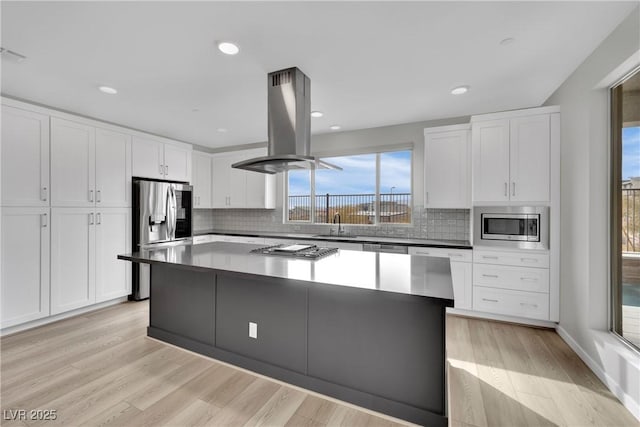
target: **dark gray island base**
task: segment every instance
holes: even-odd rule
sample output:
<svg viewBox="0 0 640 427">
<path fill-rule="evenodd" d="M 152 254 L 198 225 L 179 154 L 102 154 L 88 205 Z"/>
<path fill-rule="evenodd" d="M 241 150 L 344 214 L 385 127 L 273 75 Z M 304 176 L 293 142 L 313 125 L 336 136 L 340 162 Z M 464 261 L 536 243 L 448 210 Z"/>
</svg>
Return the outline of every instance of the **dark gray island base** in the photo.
<svg viewBox="0 0 640 427">
<path fill-rule="evenodd" d="M 167 248 L 119 256 L 123 259 L 151 264 L 151 284 L 149 336 L 292 384 L 419 424 L 433 426 L 447 425 L 446 402 L 445 309 L 453 304 L 448 260 L 405 255 L 366 253 L 352 269 L 366 268 L 366 263 L 373 262 L 377 265 L 376 286 L 368 289 L 365 282 L 353 286 L 319 283 L 316 276 L 326 258 L 319 260 L 295 260 L 246 254 L 254 245 L 214 243 L 209 245 L 187 246 L 181 249 Z M 409 272 L 398 270 L 396 281 L 410 280 L 418 293 L 387 290 L 380 283 L 380 276 L 393 280 L 386 270 L 394 266 L 409 266 Z M 439 284 L 446 289 L 434 296 L 427 296 L 430 285 L 417 282 L 446 277 L 450 280 Z M 362 253 L 340 251 L 341 260 L 325 263 L 334 267 L 336 262 L 354 262 Z M 306 267 L 316 270 L 306 281 L 294 278 L 296 274 L 283 270 L 302 269 Z M 255 273 L 256 267 L 265 257 L 275 276 Z M 257 324 L 257 339 L 249 336 L 249 322 Z M 245 255 L 253 268 L 242 267 L 236 262 Z M 215 263 L 215 257 L 225 257 L 226 268 Z"/>
</svg>

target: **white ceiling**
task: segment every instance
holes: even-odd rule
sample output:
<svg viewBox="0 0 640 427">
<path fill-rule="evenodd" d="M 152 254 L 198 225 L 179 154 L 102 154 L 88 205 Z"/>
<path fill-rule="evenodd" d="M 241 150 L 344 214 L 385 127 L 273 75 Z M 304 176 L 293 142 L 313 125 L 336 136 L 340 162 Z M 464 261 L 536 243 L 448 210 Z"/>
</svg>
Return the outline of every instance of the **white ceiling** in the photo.
<svg viewBox="0 0 640 427">
<path fill-rule="evenodd" d="M 312 109 L 324 111 L 325 117 L 312 120 L 312 133 L 325 133 L 333 123 L 347 130 L 535 106 L 539 106 L 631 11 L 637 2 L 335 2 L 1 2 L 2 46 L 28 57 L 23 63 L 2 59 L 2 93 L 188 142 L 215 148 L 267 140 L 266 73 L 296 65 L 312 79 Z M 232 40 L 240 46 L 240 53 L 232 57 L 221 54 L 214 46 L 217 40 Z M 472 89 L 463 96 L 451 96 L 450 89 L 463 83 Z M 95 89 L 102 84 L 119 89 L 116 96 L 104 95 Z M 516 41 L 504 46 L 498 42 L 511 36 Z M 226 134 L 215 131 L 226 127 Z"/>
</svg>

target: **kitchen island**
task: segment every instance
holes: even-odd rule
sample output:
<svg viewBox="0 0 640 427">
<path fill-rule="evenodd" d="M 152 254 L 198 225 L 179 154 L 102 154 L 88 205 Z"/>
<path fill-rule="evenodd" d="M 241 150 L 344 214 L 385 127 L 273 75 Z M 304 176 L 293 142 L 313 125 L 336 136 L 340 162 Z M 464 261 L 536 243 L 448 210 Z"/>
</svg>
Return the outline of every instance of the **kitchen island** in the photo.
<svg viewBox="0 0 640 427">
<path fill-rule="evenodd" d="M 124 260 L 151 264 L 151 284 L 149 336 L 271 377 L 374 410 L 424 425 L 446 425 L 445 309 L 454 304 L 449 263 L 447 259 L 383 253 L 341 251 L 316 260 L 298 259 L 249 253 L 260 245 L 216 242 L 208 244 L 172 246 L 118 256 Z"/>
</svg>

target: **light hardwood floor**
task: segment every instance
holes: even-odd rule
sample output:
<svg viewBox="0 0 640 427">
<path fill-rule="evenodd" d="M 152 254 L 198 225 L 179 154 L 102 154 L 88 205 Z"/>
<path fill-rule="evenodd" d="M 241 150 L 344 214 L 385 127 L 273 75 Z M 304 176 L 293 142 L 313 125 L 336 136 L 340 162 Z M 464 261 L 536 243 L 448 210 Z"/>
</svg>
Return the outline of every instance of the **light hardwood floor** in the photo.
<svg viewBox="0 0 640 427">
<path fill-rule="evenodd" d="M 329 399 L 169 346 L 146 337 L 148 303 L 126 303 L 6 337 L 1 339 L 1 409 L 54 409 L 58 412 L 56 421 L 2 421 L 3 426 L 45 425 L 182 426 L 208 425 L 217 426 L 267 425 L 274 426 L 382 426 L 405 425 L 399 421 Z M 456 426 L 495 426 L 588 425 L 629 426 L 640 425 L 553 331 L 459 317 L 449 316 L 447 332 L 450 424 Z"/>
</svg>

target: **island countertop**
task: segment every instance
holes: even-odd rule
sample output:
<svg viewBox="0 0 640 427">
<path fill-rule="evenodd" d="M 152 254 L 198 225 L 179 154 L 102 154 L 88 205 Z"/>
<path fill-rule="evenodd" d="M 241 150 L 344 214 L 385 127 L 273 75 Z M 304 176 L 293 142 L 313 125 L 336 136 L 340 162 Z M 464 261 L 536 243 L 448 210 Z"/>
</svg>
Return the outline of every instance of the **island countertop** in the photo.
<svg viewBox="0 0 640 427">
<path fill-rule="evenodd" d="M 453 301 L 453 293 L 449 259 L 400 254 L 382 253 L 342 250 L 319 259 L 313 260 L 250 253 L 251 250 L 262 246 L 253 244 L 221 242 L 214 242 L 206 244 L 195 245 L 189 244 L 149 249 L 130 254 L 118 255 L 119 259 L 148 264 L 169 264 L 197 270 L 215 270 L 286 279 L 313 283 L 333 285 L 428 297 Z"/>
</svg>

